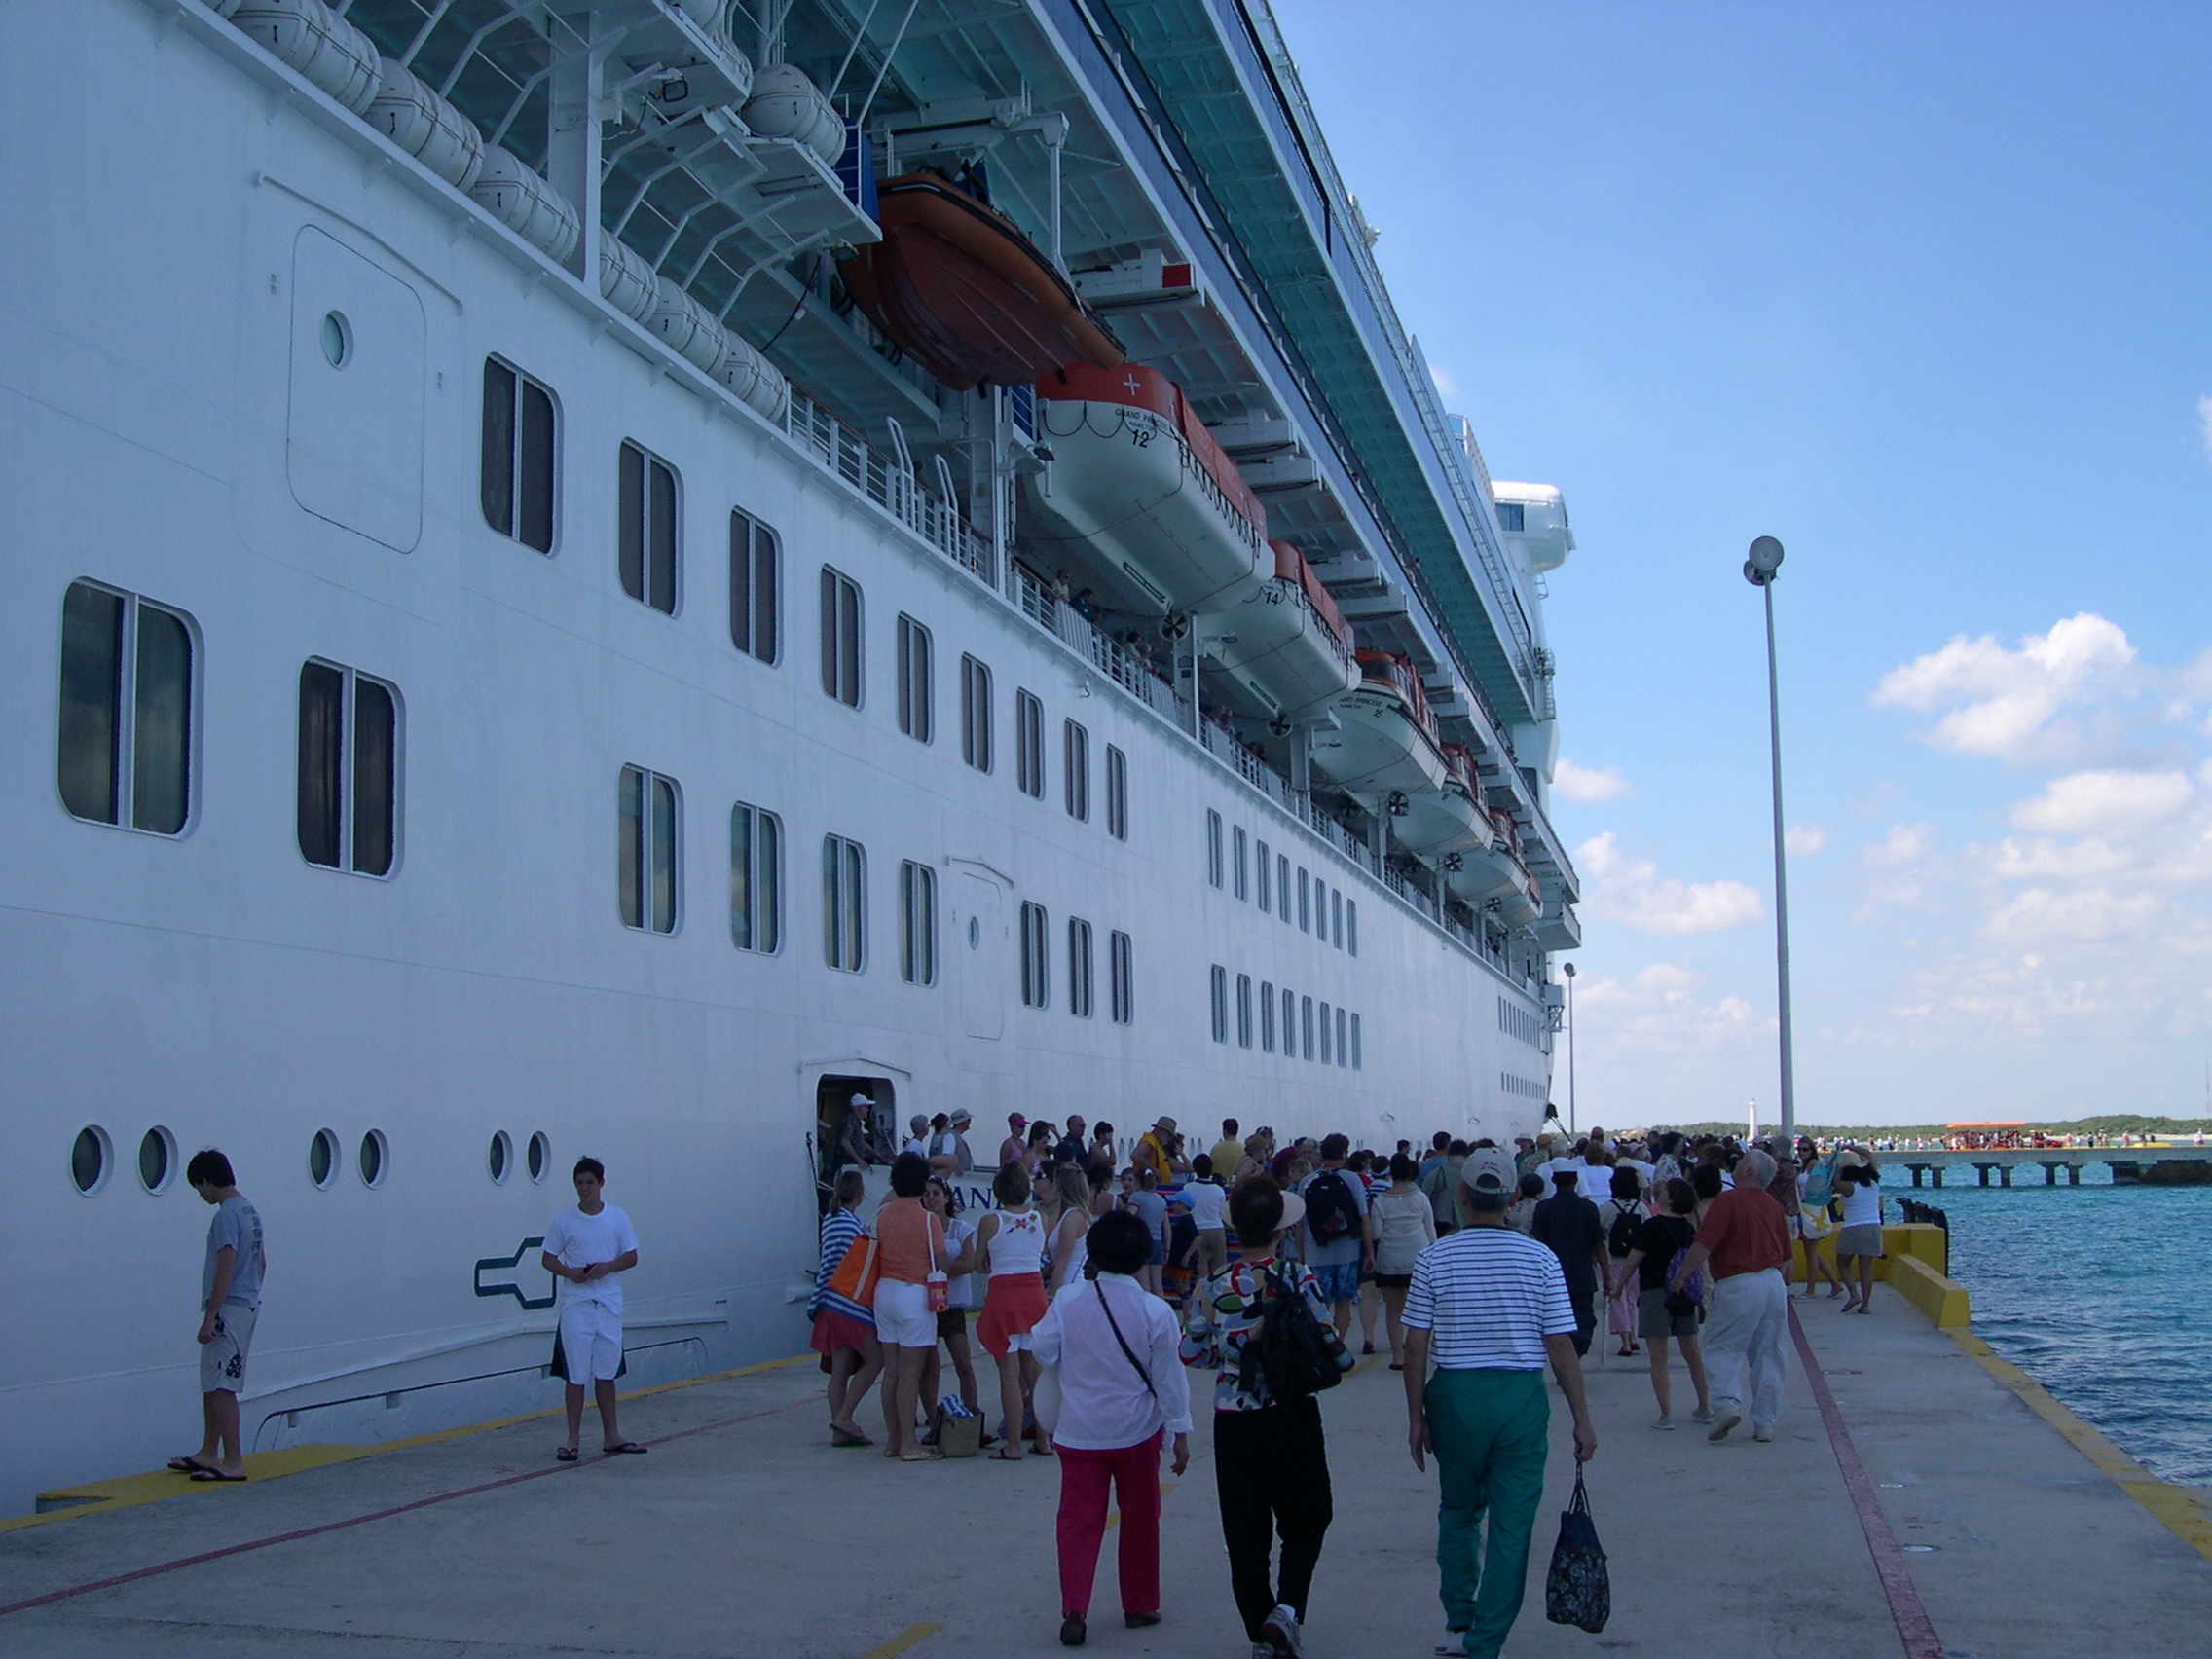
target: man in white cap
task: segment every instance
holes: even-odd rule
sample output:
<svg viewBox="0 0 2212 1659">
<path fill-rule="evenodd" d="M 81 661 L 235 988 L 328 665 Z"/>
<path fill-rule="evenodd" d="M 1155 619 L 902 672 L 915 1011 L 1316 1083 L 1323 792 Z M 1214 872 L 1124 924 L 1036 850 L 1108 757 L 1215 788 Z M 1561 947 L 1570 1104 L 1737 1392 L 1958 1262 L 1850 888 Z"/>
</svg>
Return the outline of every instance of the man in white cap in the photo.
<svg viewBox="0 0 2212 1659">
<path fill-rule="evenodd" d="M 847 1112 L 837 1147 L 836 1160 L 838 1167 L 853 1165 L 866 1167 L 878 1161 L 873 1150 L 869 1115 L 873 1103 L 865 1092 L 854 1092 L 849 1098 Z"/>
<path fill-rule="evenodd" d="M 1558 1259 L 1549 1248 L 1506 1226 L 1505 1210 L 1517 1184 L 1513 1159 L 1497 1148 L 1472 1149 L 1461 1167 L 1458 1202 L 1464 1227 L 1419 1253 L 1403 1311 L 1410 1449 L 1418 1469 L 1433 1450 L 1441 1475 L 1438 1558 L 1448 1631 L 1436 1653 L 1495 1659 L 1520 1611 L 1536 1511 L 1542 1496 L 1550 1407 L 1541 1373 L 1548 1358 L 1572 1412 L 1575 1457 L 1586 1462 L 1597 1451 L 1574 1340 L 1578 1322 Z M 1480 1536 L 1487 1510 L 1487 1547 Z"/>
<path fill-rule="evenodd" d="M 966 1108 L 951 1112 L 944 1131 L 932 1137 L 929 1159 L 933 1172 L 946 1174 L 967 1174 L 975 1168 L 973 1155 L 965 1139 L 965 1130 L 973 1124 L 973 1116 Z"/>
</svg>

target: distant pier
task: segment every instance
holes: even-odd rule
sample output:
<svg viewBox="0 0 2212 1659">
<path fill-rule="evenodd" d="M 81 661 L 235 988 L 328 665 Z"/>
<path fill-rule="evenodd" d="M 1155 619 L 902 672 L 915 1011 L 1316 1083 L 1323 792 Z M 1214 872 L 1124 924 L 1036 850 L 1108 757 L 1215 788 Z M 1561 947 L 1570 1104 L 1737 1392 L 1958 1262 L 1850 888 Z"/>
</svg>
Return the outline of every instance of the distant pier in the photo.
<svg viewBox="0 0 2212 1659">
<path fill-rule="evenodd" d="M 2212 1146 L 2162 1145 L 2134 1147 L 2046 1147 L 1886 1152 L 1878 1155 L 1881 1161 L 1910 1170 L 1914 1187 L 1943 1188 L 1945 1171 L 1971 1167 L 1977 1173 L 1977 1186 L 1988 1187 L 1994 1170 L 2002 1187 L 2014 1185 L 2014 1172 L 2024 1167 L 2041 1167 L 2046 1187 L 2059 1184 L 2059 1171 L 2066 1171 L 2066 1184 L 2079 1186 L 2083 1168 L 2098 1162 L 2110 1167 L 2115 1185 L 2212 1185 Z"/>
</svg>

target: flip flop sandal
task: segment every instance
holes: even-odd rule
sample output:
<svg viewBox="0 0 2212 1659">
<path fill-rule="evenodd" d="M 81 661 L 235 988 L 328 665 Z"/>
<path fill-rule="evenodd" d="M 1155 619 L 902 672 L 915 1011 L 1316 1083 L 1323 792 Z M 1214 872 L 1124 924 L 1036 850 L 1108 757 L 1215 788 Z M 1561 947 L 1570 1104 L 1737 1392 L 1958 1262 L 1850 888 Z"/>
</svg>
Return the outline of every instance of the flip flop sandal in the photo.
<svg viewBox="0 0 2212 1659">
<path fill-rule="evenodd" d="M 932 1448 L 925 1450 L 900 1454 L 900 1460 L 904 1463 L 916 1463 L 945 1460 L 944 1453 Z"/>
<path fill-rule="evenodd" d="M 194 1471 L 190 1477 L 194 1482 L 211 1484 L 217 1483 L 226 1484 L 246 1482 L 248 1477 L 245 1473 L 228 1474 L 216 1469 L 202 1467 Z"/>
<path fill-rule="evenodd" d="M 557 1462 L 571 1463 L 578 1461 L 579 1454 L 576 1448 L 561 1447 L 556 1450 L 555 1456 Z"/>
<path fill-rule="evenodd" d="M 841 1448 L 856 1448 L 871 1446 L 875 1443 L 864 1434 L 857 1434 L 832 1425 L 831 1430 L 831 1446 Z"/>
<path fill-rule="evenodd" d="M 613 1445 L 603 1447 L 603 1455 L 610 1456 L 620 1455 L 643 1455 L 647 1453 L 649 1449 L 646 1445 L 633 1441 L 625 1441 Z"/>
<path fill-rule="evenodd" d="M 170 1458 L 166 1467 L 171 1471 L 190 1475 L 211 1467 L 189 1456 Z"/>
</svg>

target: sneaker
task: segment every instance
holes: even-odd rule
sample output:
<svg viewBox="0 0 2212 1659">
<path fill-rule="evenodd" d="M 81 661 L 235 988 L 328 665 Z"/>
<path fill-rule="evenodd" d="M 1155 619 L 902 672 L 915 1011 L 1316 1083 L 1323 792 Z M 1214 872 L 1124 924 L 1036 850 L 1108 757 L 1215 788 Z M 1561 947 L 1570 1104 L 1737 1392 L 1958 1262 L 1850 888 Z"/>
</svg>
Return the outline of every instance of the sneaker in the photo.
<svg viewBox="0 0 2212 1659">
<path fill-rule="evenodd" d="M 1709 1406 L 1697 1408 L 1691 1415 L 1691 1421 L 1701 1425 L 1708 1424 L 1713 1421 L 1714 1414 L 1711 1408 Z"/>
<path fill-rule="evenodd" d="M 1263 1634 L 1271 1643 L 1274 1655 L 1289 1655 L 1291 1659 L 1302 1659 L 1302 1635 L 1299 1622 L 1293 1610 L 1284 1604 L 1277 1604 L 1263 1623 Z"/>
<path fill-rule="evenodd" d="M 1657 1430 L 1670 1431 L 1675 1429 L 1677 1425 L 1671 1415 L 1663 1415 L 1654 1421 L 1653 1426 Z"/>
<path fill-rule="evenodd" d="M 1059 1641 L 1062 1646 L 1081 1646 L 1086 1643 L 1087 1636 L 1086 1618 L 1082 1613 L 1068 1612 L 1064 1616 L 1059 1633 Z"/>
<path fill-rule="evenodd" d="M 1771 1427 L 1763 1425 L 1754 1425 L 1752 1436 L 1753 1442 L 1770 1443 L 1775 1438 Z"/>
<path fill-rule="evenodd" d="M 1464 1659 L 1465 1649 L 1464 1633 L 1448 1630 L 1432 1649 L 1439 1659 Z"/>
<path fill-rule="evenodd" d="M 1709 1440 L 1716 1444 L 1726 1439 L 1733 1429 L 1739 1425 L 1743 1419 L 1741 1413 L 1731 1409 L 1721 1413 L 1714 1421 L 1709 1435 Z"/>
<path fill-rule="evenodd" d="M 1162 1615 L 1159 1610 L 1145 1612 L 1128 1612 L 1124 1615 L 1125 1628 L 1135 1629 L 1156 1626 L 1161 1622 Z"/>
</svg>

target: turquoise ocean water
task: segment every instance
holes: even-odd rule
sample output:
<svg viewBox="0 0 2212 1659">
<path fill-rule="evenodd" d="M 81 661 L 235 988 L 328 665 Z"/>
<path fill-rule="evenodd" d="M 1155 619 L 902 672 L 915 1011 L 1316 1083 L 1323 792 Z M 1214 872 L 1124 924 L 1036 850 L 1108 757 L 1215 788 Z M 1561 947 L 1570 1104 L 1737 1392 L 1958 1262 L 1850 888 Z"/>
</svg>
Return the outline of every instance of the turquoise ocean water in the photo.
<svg viewBox="0 0 2212 1659">
<path fill-rule="evenodd" d="M 2212 1188 L 2113 1187 L 2101 1166 L 2092 1166 L 2081 1187 L 1912 1190 L 1905 1170 L 1884 1168 L 1887 1219 L 1899 1220 L 1894 1200 L 1904 1196 L 1940 1205 L 1949 1217 L 1951 1274 L 1970 1292 L 1973 1331 L 2154 1473 L 2176 1482 L 2212 1485 Z M 2040 1168 L 2016 1173 L 2041 1183 Z"/>
</svg>

